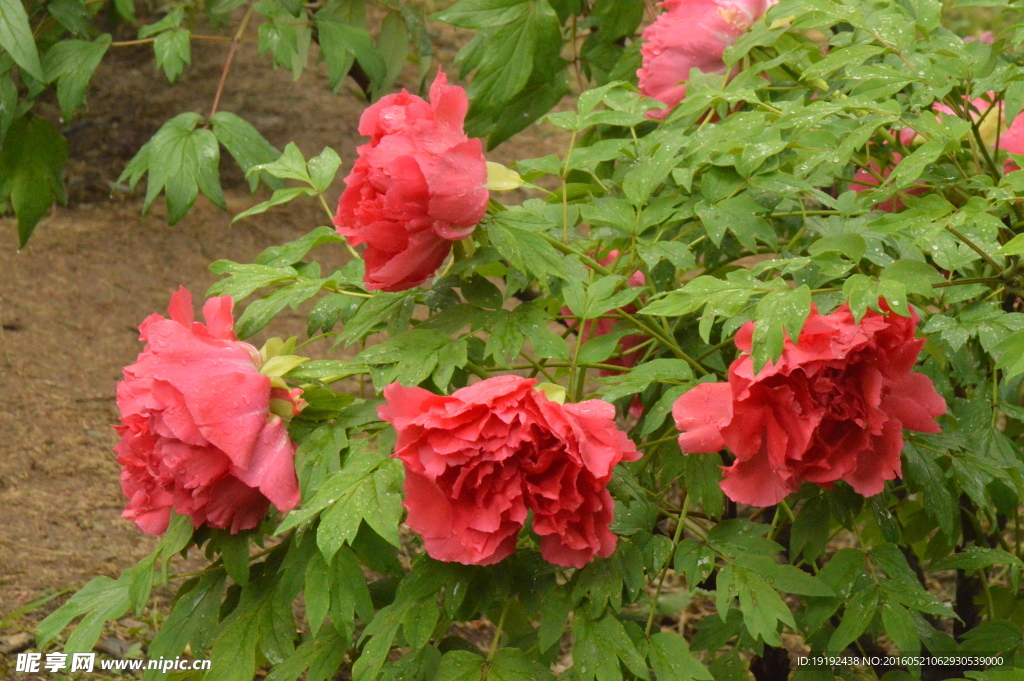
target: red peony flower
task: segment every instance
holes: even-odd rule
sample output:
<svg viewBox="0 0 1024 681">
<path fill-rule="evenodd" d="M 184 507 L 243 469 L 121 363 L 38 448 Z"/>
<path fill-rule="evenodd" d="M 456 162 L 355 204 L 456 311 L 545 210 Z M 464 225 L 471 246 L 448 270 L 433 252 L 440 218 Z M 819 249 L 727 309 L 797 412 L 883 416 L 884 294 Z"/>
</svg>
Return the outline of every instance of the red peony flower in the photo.
<svg viewBox="0 0 1024 681">
<path fill-rule="evenodd" d="M 668 105 L 668 109 L 649 112 L 651 118 L 665 118 L 672 108 L 685 98 L 687 81 L 692 67 L 711 73 L 724 73 L 726 68 L 723 58 L 725 50 L 750 28 L 777 0 L 663 0 L 659 5 L 667 10 L 642 32 L 642 67 L 638 70 L 639 88 L 644 95 L 657 99 Z"/>
<path fill-rule="evenodd" d="M 171 510 L 191 516 L 193 526 L 206 525 L 235 532 L 255 527 L 265 515 L 271 502 L 280 510 L 292 509 L 300 499 L 294 464 L 295 448 L 280 417 L 270 414 L 271 379 L 259 372 L 260 354 L 252 345 L 236 340 L 233 330 L 232 301 L 229 296 L 207 299 L 203 309 L 206 325 L 193 321 L 192 298 L 187 289 L 179 288 L 169 303 L 170 320 L 154 313 L 140 325 L 140 338 L 147 344 L 135 363 L 124 369 L 124 380 L 118 383 L 117 400 L 122 425 L 114 426 L 122 437 L 115 449 L 121 472 L 122 488 L 129 500 L 122 516 L 136 523 L 146 534 L 160 535 L 167 529 Z M 300 400 L 298 393 L 281 390 L 274 399 Z"/>
<path fill-rule="evenodd" d="M 396 383 L 384 388 L 387 404 L 379 408 L 380 418 L 394 425 L 398 435 L 395 456 L 403 461 L 406 472 L 405 487 L 409 526 L 423 537 L 427 553 L 437 560 L 482 565 L 497 563 L 515 551 L 518 534 L 532 509 L 534 531 L 541 536 L 542 557 L 556 565 L 582 567 L 597 555 L 608 557 L 615 551 L 616 537 L 609 529 L 615 504 L 605 488 L 612 476 L 612 470 L 621 460 L 634 461 L 640 456 L 631 440 L 615 426 L 613 406 L 600 400 L 561 405 L 534 388 L 535 380 L 508 375 L 486 379 L 447 396 L 438 396 L 420 388 L 406 388 Z"/>
<path fill-rule="evenodd" d="M 702 383 L 679 398 L 673 408 L 681 450 L 692 453 L 715 452 L 728 445 L 737 459 L 727 468 L 721 486 L 731 500 L 754 506 L 773 506 L 806 481 L 830 488 L 836 480 L 845 480 L 859 493 L 867 497 L 881 492 L 885 481 L 901 475 L 902 429 L 939 433 L 936 417 L 946 412 L 946 404 L 925 375 L 911 372 L 924 341 L 914 338 L 917 317 L 879 314 L 869 310 L 859 324 L 855 322 L 847 304 L 831 314 L 823 316 L 812 310 L 796 344 L 787 338 L 781 358 L 755 375 L 750 355 L 753 323 L 746 324 L 736 336 L 736 346 L 744 353 L 730 365 L 728 383 Z"/>
<path fill-rule="evenodd" d="M 358 131 L 371 139 L 358 149 L 358 160 L 345 180 L 347 187 L 341 197 L 334 221 L 339 233 L 347 237 L 354 246 L 366 242 L 364 280 L 369 290 L 401 291 L 417 286 L 433 275 L 449 254 L 452 242 L 466 238 L 485 215 L 488 198 L 486 164 L 481 140 L 467 138 L 463 126 L 469 100 L 463 88 L 446 85 L 446 75 L 440 71 L 430 90 L 430 103 L 405 91 L 384 97 L 364 111 Z"/>
</svg>

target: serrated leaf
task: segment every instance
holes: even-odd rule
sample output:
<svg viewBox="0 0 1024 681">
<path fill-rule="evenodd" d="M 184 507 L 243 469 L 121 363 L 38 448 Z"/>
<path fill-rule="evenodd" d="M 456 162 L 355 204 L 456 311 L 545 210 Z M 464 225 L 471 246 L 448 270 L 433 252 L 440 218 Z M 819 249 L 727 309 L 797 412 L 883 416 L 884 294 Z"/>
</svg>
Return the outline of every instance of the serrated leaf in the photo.
<svg viewBox="0 0 1024 681">
<path fill-rule="evenodd" d="M 130 604 L 129 581 L 123 574 L 120 579 L 114 580 L 108 577 L 96 577 L 76 593 L 63 605 L 43 620 L 36 628 L 36 639 L 40 647 L 44 647 L 51 641 L 76 617 L 85 615 L 68 638 L 63 648 L 68 653 L 90 651 L 98 639 L 103 625 L 107 620 L 119 618 L 129 611 Z"/>
<path fill-rule="evenodd" d="M 223 111 L 219 111 L 211 119 L 213 130 L 219 142 L 225 147 L 248 178 L 251 191 L 255 191 L 259 179 L 272 189 L 277 190 L 283 188 L 283 183 L 269 173 L 263 171 L 257 175 L 249 172 L 253 167 L 262 164 L 271 163 L 280 157 L 281 153 L 266 140 L 255 127 L 234 113 Z"/>
<path fill-rule="evenodd" d="M 236 322 L 235 329 L 237 336 L 241 339 L 247 338 L 256 333 L 270 322 L 286 307 L 291 306 L 293 309 L 315 295 L 321 290 L 322 282 L 318 279 L 301 281 L 286 285 L 276 289 L 264 297 L 249 304 Z"/>
<path fill-rule="evenodd" d="M 147 163 L 149 176 L 146 198 L 143 209 L 145 213 L 161 191 L 165 192 L 168 209 L 168 222 L 172 225 L 180 221 L 192 206 L 200 190 L 217 206 L 226 208 L 219 178 L 219 146 L 213 131 L 195 128 L 202 119 L 197 113 L 183 113 L 165 123 L 148 144 Z"/>
<path fill-rule="evenodd" d="M 307 163 L 309 173 L 314 189 L 319 193 L 324 193 L 331 185 L 342 162 L 337 153 L 329 147 L 325 147 L 319 155 L 310 159 Z"/>
<path fill-rule="evenodd" d="M 344 543 L 352 543 L 363 520 L 392 545 L 400 546 L 397 527 L 402 514 L 402 496 L 400 490 L 402 475 L 401 464 L 391 459 L 364 453 L 359 459 L 350 461 L 346 467 L 329 478 L 311 500 L 300 509 L 292 511 L 275 533 L 279 534 L 322 514 L 317 540 L 326 560 L 333 556 Z"/>
<path fill-rule="evenodd" d="M 564 278 L 565 274 L 561 264 L 562 258 L 556 249 L 536 231 L 527 228 L 521 223 L 495 217 L 487 226 L 487 232 L 493 245 L 503 257 L 507 258 L 513 267 L 521 272 L 532 274 L 542 279 L 549 275 Z"/>
<path fill-rule="evenodd" d="M 649 679 L 646 661 L 640 656 L 619 620 L 609 613 L 595 621 L 582 616 L 576 618 L 573 625 L 573 633 L 575 637 L 574 654 L 574 665 L 578 678 L 582 681 L 617 681 L 622 679 L 619 659 L 637 676 L 644 679 Z"/>
<path fill-rule="evenodd" d="M 684 638 L 673 632 L 661 632 L 651 636 L 648 656 L 658 681 L 712 681 L 714 677 L 708 669 L 693 657 Z"/>
<path fill-rule="evenodd" d="M 468 651 L 454 650 L 444 654 L 436 674 L 435 681 L 479 681 L 485 662 L 482 656 Z"/>
<path fill-rule="evenodd" d="M 755 310 L 756 320 L 753 336 L 753 358 L 755 371 L 760 371 L 767 361 L 775 361 L 782 353 L 786 337 L 796 342 L 805 321 L 810 313 L 811 297 L 810 289 L 805 284 L 796 289 L 769 293 L 759 302 Z"/>
<path fill-rule="evenodd" d="M 190 32 L 186 29 L 176 29 L 162 33 L 154 40 L 154 52 L 157 64 L 163 69 L 168 81 L 172 83 L 182 74 L 185 65 L 191 64 L 191 49 Z"/>
<path fill-rule="evenodd" d="M 208 650 L 218 623 L 220 607 L 226 583 L 225 572 L 215 571 L 202 577 L 189 588 L 184 588 L 178 597 L 170 614 L 150 644 L 149 649 L 154 657 L 169 658 L 179 656 L 189 645 L 194 654 Z M 154 681 L 162 675 L 148 671 L 144 677 L 145 681 Z"/>
<path fill-rule="evenodd" d="M 488 681 L 554 681 L 555 676 L 549 668 L 528 656 L 525 652 L 516 648 L 506 648 L 500 649 L 491 661 L 488 676 Z"/>
<path fill-rule="evenodd" d="M 236 215 L 231 221 L 232 224 L 239 220 L 245 219 L 254 215 L 262 214 L 274 206 L 282 205 L 291 201 L 300 196 L 315 196 L 317 192 L 313 189 L 308 187 L 294 187 L 288 188 L 277 189 L 269 200 L 260 203 Z"/>
<path fill-rule="evenodd" d="M 872 588 L 854 593 L 848 601 L 841 621 L 829 640 L 827 651 L 838 653 L 842 651 L 862 634 L 876 614 L 879 597 L 878 588 Z"/>
<path fill-rule="evenodd" d="M 977 570 L 996 565 L 1014 565 L 1024 568 L 1024 563 L 1014 555 L 1004 550 L 977 546 L 970 546 L 952 555 L 932 563 L 929 567 L 930 571 L 947 570 Z"/>
<path fill-rule="evenodd" d="M 65 121 L 70 121 L 74 113 L 83 103 L 87 86 L 93 74 L 106 52 L 111 42 L 111 35 L 105 34 L 91 42 L 79 40 L 64 40 L 57 43 L 46 52 L 42 64 L 47 82 L 57 81 L 57 93 L 62 115 Z"/>
<path fill-rule="evenodd" d="M 373 84 L 380 84 L 386 79 L 388 71 L 387 63 L 372 43 L 371 37 L 365 29 L 339 22 L 322 12 L 317 12 L 315 19 L 320 38 L 320 45 L 326 60 L 331 89 L 337 90 L 350 70 L 353 61 L 358 61 L 360 65 Z"/>
</svg>

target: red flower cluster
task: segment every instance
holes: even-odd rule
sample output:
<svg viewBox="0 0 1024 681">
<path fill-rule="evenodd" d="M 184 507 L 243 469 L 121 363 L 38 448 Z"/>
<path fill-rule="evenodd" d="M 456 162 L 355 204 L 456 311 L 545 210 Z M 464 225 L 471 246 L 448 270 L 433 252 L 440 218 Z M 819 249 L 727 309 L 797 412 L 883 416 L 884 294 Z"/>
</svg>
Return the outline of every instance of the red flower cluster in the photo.
<svg viewBox="0 0 1024 681">
<path fill-rule="evenodd" d="M 366 268 L 365 281 L 369 290 L 401 291 L 417 286 L 433 275 L 448 256 L 452 242 L 466 238 L 485 215 L 488 198 L 486 165 L 480 139 L 468 139 L 463 127 L 469 101 L 463 88 L 446 85 L 446 75 L 440 71 L 430 90 L 430 103 L 405 91 L 385 97 L 364 111 L 358 129 L 371 140 L 358 149 L 358 160 L 345 180 L 347 187 L 341 197 L 334 221 L 338 232 L 347 237 L 352 245 L 368 244 L 364 256 Z"/>
<path fill-rule="evenodd" d="M 667 10 L 643 31 L 642 66 L 638 71 L 640 91 L 645 95 L 659 100 L 668 105 L 668 109 L 649 113 L 652 118 L 664 118 L 686 95 L 686 83 L 693 67 L 711 73 L 724 73 L 726 68 L 723 58 L 725 50 L 752 26 L 777 0 L 663 0 L 659 5 Z"/>
<path fill-rule="evenodd" d="M 398 435 L 395 456 L 403 461 L 406 472 L 405 487 L 409 526 L 423 537 L 427 553 L 437 560 L 482 565 L 497 563 L 514 552 L 519 532 L 532 509 L 534 531 L 541 536 L 542 557 L 556 565 L 582 567 L 597 555 L 608 557 L 615 551 L 616 537 L 609 529 L 615 505 L 606 488 L 619 461 L 634 461 L 640 456 L 631 440 L 615 426 L 613 405 L 597 400 L 561 405 L 534 388 L 535 380 L 509 375 L 486 379 L 447 396 L 438 396 L 420 388 L 406 388 L 394 383 L 383 390 L 387 404 L 379 408 L 380 418 L 394 425 Z"/>
<path fill-rule="evenodd" d="M 715 452 L 728 445 L 737 458 L 727 469 L 721 487 L 732 500 L 754 506 L 774 505 L 807 481 L 829 488 L 837 480 L 844 480 L 866 497 L 882 492 L 884 481 L 900 476 L 904 428 L 924 432 L 940 432 L 934 418 L 947 412 L 945 402 L 925 375 L 911 372 L 924 341 L 914 339 L 917 318 L 869 312 L 856 324 L 847 304 L 828 316 L 812 312 L 795 344 L 787 338 L 781 358 L 755 374 L 750 356 L 753 324 L 748 322 L 737 334 L 736 345 L 744 353 L 731 364 L 728 383 L 703 383 L 680 397 L 673 407 L 681 450 L 692 453 Z"/>
<path fill-rule="evenodd" d="M 122 437 L 116 448 L 123 492 L 130 498 L 123 515 L 149 534 L 158 535 L 167 530 L 171 510 L 191 516 L 193 525 L 227 529 L 233 533 L 255 527 L 266 514 L 271 502 L 280 510 L 290 510 L 300 499 L 294 464 L 295 447 L 281 418 L 270 414 L 271 397 L 302 405 L 299 391 L 272 390 L 271 379 L 259 372 L 260 354 L 252 345 L 236 340 L 233 330 L 232 301 L 228 296 L 209 299 L 203 309 L 206 325 L 193 321 L 192 296 L 182 287 L 172 297 L 169 309 L 171 320 L 154 313 L 140 325 L 140 334 L 146 345 L 135 364 L 124 368 L 124 381 L 117 383 L 117 401 L 122 423 L 115 427 Z"/>
</svg>

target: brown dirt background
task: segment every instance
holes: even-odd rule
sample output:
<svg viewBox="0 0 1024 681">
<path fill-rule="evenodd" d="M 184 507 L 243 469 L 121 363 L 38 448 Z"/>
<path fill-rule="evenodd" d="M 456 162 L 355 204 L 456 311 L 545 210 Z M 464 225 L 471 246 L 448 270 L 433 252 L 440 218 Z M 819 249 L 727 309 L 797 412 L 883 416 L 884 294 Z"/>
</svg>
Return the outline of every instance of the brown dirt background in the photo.
<svg viewBox="0 0 1024 681">
<path fill-rule="evenodd" d="M 141 213 L 144 182 L 133 194 L 115 183 L 125 164 L 164 122 L 182 111 L 209 112 L 228 50 L 228 42 L 192 41 L 192 66 L 170 87 L 155 63 L 150 45 L 111 48 L 92 81 L 85 110 L 63 128 L 71 150 L 66 174 L 70 205 L 53 209 L 41 222 L 27 247 L 18 253 L 14 219 L 0 216 L 0 607 L 0 619 L 47 593 L 77 588 L 96 575 L 115 576 L 152 550 L 157 542 L 120 517 L 124 502 L 112 448 L 118 439 L 110 426 L 118 417 L 113 394 L 123 366 L 131 363 L 141 349 L 136 326 L 151 312 L 165 312 L 170 293 L 183 284 L 199 299 L 214 279 L 206 267 L 220 257 L 248 263 L 264 248 L 294 239 L 327 220 L 314 198 L 294 203 L 230 228 L 231 216 L 266 198 L 263 188 L 254 198 L 231 157 L 222 152 L 222 178 L 229 210 L 225 213 L 200 196 L 191 212 L 175 226 L 167 226 L 162 196 L 145 217 Z M 335 201 L 360 140 L 356 128 L 366 103 L 351 79 L 336 95 L 330 91 L 323 65 L 313 65 L 294 83 L 289 72 L 271 69 L 270 55 L 257 56 L 255 39 L 239 47 L 219 108 L 242 115 L 280 149 L 293 140 L 308 157 L 331 145 L 345 161 L 328 201 Z M 501 163 L 557 152 L 555 129 L 540 124 L 487 155 Z M 30 629 L 58 600 L 0 629 L 0 647 Z M 451 62 L 460 37 L 451 33 L 435 35 L 436 58 L 454 78 Z M 288 312 L 270 328 L 272 335 L 305 335 L 299 316 Z M 55 123 L 60 115 L 51 97 L 42 112 Z M 416 68 L 410 65 L 401 83 L 414 90 Z M 134 39 L 134 28 L 120 27 L 114 40 Z M 344 250 L 323 251 L 328 260 L 342 261 Z M 4 659 L 0 654 L 0 679 L 4 676 Z"/>
</svg>

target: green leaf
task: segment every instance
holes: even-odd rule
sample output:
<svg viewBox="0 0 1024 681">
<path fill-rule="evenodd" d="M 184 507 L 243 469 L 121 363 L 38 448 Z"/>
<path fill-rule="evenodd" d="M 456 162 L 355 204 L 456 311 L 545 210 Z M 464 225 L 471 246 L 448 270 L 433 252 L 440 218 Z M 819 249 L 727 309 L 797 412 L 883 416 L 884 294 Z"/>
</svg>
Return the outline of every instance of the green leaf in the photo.
<svg viewBox="0 0 1024 681">
<path fill-rule="evenodd" d="M 383 21 L 377 39 L 377 51 L 383 56 L 386 68 L 384 76 L 374 89 L 374 99 L 379 98 L 390 90 L 401 73 L 407 61 L 410 37 L 407 24 L 400 12 L 389 12 Z"/>
<path fill-rule="evenodd" d="M 1024 234 L 1018 234 L 1000 248 L 1000 253 L 1004 255 L 1019 255 L 1024 254 Z"/>
<path fill-rule="evenodd" d="M 830 516 L 827 498 L 823 496 L 816 496 L 806 501 L 797 514 L 792 526 L 790 544 L 790 555 L 794 558 L 802 554 L 806 560 L 813 561 L 823 552 L 828 541 L 830 528 Z"/>
<path fill-rule="evenodd" d="M 493 246 L 510 262 L 513 267 L 521 272 L 532 274 L 542 279 L 547 276 L 566 277 L 562 263 L 562 257 L 554 247 L 537 231 L 529 228 L 525 222 L 518 221 L 503 214 L 490 221 L 487 226 L 487 232 Z"/>
<path fill-rule="evenodd" d="M 394 460 L 364 452 L 359 458 L 349 461 L 345 467 L 326 481 L 310 502 L 301 509 L 292 511 L 275 533 L 279 534 L 322 514 L 317 540 L 326 560 L 330 559 L 344 543 L 350 543 L 355 537 L 363 520 L 392 545 L 399 546 L 398 523 L 402 514 L 402 496 L 400 490 L 402 478 L 402 465 Z"/>
<path fill-rule="evenodd" d="M 248 178 L 251 191 L 255 190 L 260 179 L 272 189 L 277 190 L 283 188 L 283 183 L 267 172 L 252 175 L 249 171 L 257 165 L 271 163 L 280 157 L 281 153 L 268 142 L 255 127 L 234 113 L 223 111 L 219 111 L 211 119 L 213 131 L 219 142 L 225 147 Z"/>
<path fill-rule="evenodd" d="M 357 614 L 364 623 L 373 619 L 374 607 L 365 577 L 353 551 L 347 547 L 342 547 L 333 557 L 328 570 L 330 594 L 330 614 L 334 628 L 343 635 L 346 641 L 350 640 L 355 629 L 355 618 Z M 376 555 L 383 555 L 382 551 L 376 551 Z M 365 536 L 361 531 L 359 537 Z"/>
<path fill-rule="evenodd" d="M 927 166 L 935 162 L 943 152 L 945 147 L 945 141 L 934 140 L 926 142 L 916 149 L 909 155 L 903 158 L 886 180 L 883 188 L 889 189 L 889 196 L 896 190 L 904 188 L 908 186 L 919 178 Z"/>
<path fill-rule="evenodd" d="M 743 569 L 736 569 L 734 573 L 735 587 L 739 597 L 739 606 L 744 618 L 744 624 L 752 637 L 759 638 L 769 645 L 778 646 L 782 644 L 778 631 L 778 623 L 782 622 L 792 628 L 796 626 L 791 612 L 786 604 L 770 584 L 753 573 Z M 728 588 L 719 581 L 719 590 Z"/>
<path fill-rule="evenodd" d="M 184 7 L 176 7 L 165 15 L 163 18 L 153 24 L 141 27 L 138 32 L 139 39 L 145 39 L 177 27 L 184 21 Z"/>
<path fill-rule="evenodd" d="M 529 0 L 461 0 L 450 7 L 432 16 L 432 18 L 458 27 L 476 29 L 492 28 L 504 25 L 520 18 L 528 11 Z"/>
<path fill-rule="evenodd" d="M 238 302 L 250 295 L 258 289 L 276 284 L 295 281 L 298 275 L 297 271 L 290 267 L 271 267 L 260 264 L 240 264 L 225 260 L 217 260 L 209 266 L 209 270 L 216 275 L 231 275 L 215 283 L 207 291 L 207 297 L 229 295 Z"/>
<path fill-rule="evenodd" d="M 321 289 L 322 284 L 321 280 L 306 280 L 280 287 L 261 299 L 255 301 L 248 306 L 237 321 L 235 327 L 236 333 L 240 339 L 248 338 L 260 330 L 276 317 L 285 307 L 290 306 L 294 309 L 300 304 L 317 294 Z"/>
<path fill-rule="evenodd" d="M 150 644 L 148 651 L 154 657 L 172 658 L 181 655 L 189 645 L 194 655 L 208 649 L 211 643 L 218 623 L 220 606 L 223 598 L 226 582 L 226 577 L 223 571 L 217 570 L 185 585 L 179 594 L 171 612 Z M 165 676 L 157 672 L 148 672 L 144 677 L 145 681 L 154 681 Z"/>
<path fill-rule="evenodd" d="M 525 129 L 560 102 L 569 91 L 568 81 L 563 71 L 553 79 L 547 79 L 535 84 L 531 81 L 513 100 L 499 110 L 488 138 L 488 150 L 493 149 L 500 144 Z"/>
<path fill-rule="evenodd" d="M 547 0 L 530 0 L 521 4 L 524 9 L 515 19 L 477 36 L 476 40 L 460 52 L 460 59 L 476 44 L 486 40 L 486 49 L 468 89 L 469 97 L 476 107 L 497 107 L 510 100 L 526 87 L 535 68 L 535 61 L 538 56 L 544 56 L 544 50 L 560 47 L 561 33 L 557 17 Z M 536 68 L 546 67 L 549 63 L 536 63 Z"/>
<path fill-rule="evenodd" d="M 554 681 L 555 676 L 549 668 L 531 658 L 521 649 L 505 647 L 500 649 L 491 661 L 487 679 L 491 681 Z"/>
<path fill-rule="evenodd" d="M 301 261 L 312 250 L 321 246 L 333 243 L 343 243 L 344 239 L 332 227 L 320 226 L 300 238 L 283 245 L 269 247 L 254 260 L 256 264 L 271 267 L 283 267 L 290 266 Z"/>
<path fill-rule="evenodd" d="M 573 631 L 575 642 L 573 649 L 574 665 L 578 678 L 582 681 L 617 681 L 623 678 L 619 661 L 620 659 L 634 675 L 644 679 L 649 679 L 646 661 L 641 657 L 619 620 L 610 613 L 597 620 L 591 620 L 585 617 L 579 616 L 574 620 Z"/>
<path fill-rule="evenodd" d="M 540 626 L 538 630 L 538 644 L 541 652 L 547 652 L 556 643 L 560 641 L 564 633 L 571 609 L 571 605 L 564 588 L 554 588 L 547 593 L 541 603 L 540 610 Z"/>
<path fill-rule="evenodd" d="M 692 381 L 694 377 L 691 366 L 683 360 L 659 358 L 643 363 L 624 375 L 608 377 L 599 380 L 606 385 L 599 391 L 603 398 L 609 401 L 613 401 L 628 395 L 643 392 L 647 387 L 656 382 L 674 383 Z"/>
<path fill-rule="evenodd" d="M 650 637 L 650 648 L 647 654 L 658 681 L 712 681 L 714 677 L 707 668 L 693 657 L 684 638 L 673 632 L 660 632 Z"/>
<path fill-rule="evenodd" d="M 444 654 L 439 665 L 434 681 L 479 681 L 485 664 L 484 658 L 478 654 L 461 650 L 454 650 Z"/>
<path fill-rule="evenodd" d="M 827 651 L 838 653 L 842 651 L 862 634 L 876 614 L 879 598 L 879 593 L 877 587 L 855 592 L 847 602 L 841 622 L 832 635 L 827 646 Z"/>
<path fill-rule="evenodd" d="M 302 153 L 293 142 L 289 142 L 282 154 L 274 161 L 251 166 L 247 171 L 247 175 L 258 172 L 264 172 L 281 179 L 291 179 L 306 183 L 312 186 L 313 182 L 309 174 L 306 162 Z"/>
<path fill-rule="evenodd" d="M 180 221 L 192 206 L 200 190 L 217 206 L 226 208 L 219 178 L 219 145 L 213 131 L 195 128 L 203 118 L 196 113 L 183 113 L 165 123 L 147 145 L 145 161 L 149 176 L 147 192 L 143 210 L 147 211 L 160 192 L 165 191 L 168 210 L 168 222 L 172 225 Z M 131 163 L 118 181 L 124 181 L 132 169 Z M 143 155 L 141 149 L 138 158 Z"/>
<path fill-rule="evenodd" d="M 977 546 L 970 546 L 950 556 L 933 562 L 929 567 L 929 571 L 948 570 L 977 570 L 996 565 L 1012 565 L 1024 568 L 1024 563 L 1014 555 L 1004 550 Z"/>
<path fill-rule="evenodd" d="M 380 610 L 364 631 L 360 638 L 360 642 L 368 640 L 361 655 L 355 662 L 352 669 L 352 675 L 353 681 L 373 681 L 377 676 L 389 653 L 400 626 L 405 613 L 414 604 L 408 603 L 390 605 Z M 442 667 L 445 662 L 442 658 Z"/>
<path fill-rule="evenodd" d="M 319 193 L 324 193 L 331 185 L 342 162 L 337 153 L 329 147 L 325 147 L 319 156 L 311 158 L 307 163 L 308 170 L 313 187 Z"/>
<path fill-rule="evenodd" d="M 768 293 L 756 306 L 756 322 L 753 335 L 753 356 L 755 371 L 760 371 L 767 361 L 776 361 L 782 352 L 786 336 L 796 342 L 805 321 L 810 312 L 811 296 L 810 289 L 805 284 L 796 289 Z"/>
<path fill-rule="evenodd" d="M 7 139 L 0 153 L 0 202 L 9 198 L 18 220 L 19 247 L 24 247 L 39 221 L 47 212 L 55 199 L 64 205 L 68 201 L 62 175 L 67 156 L 67 143 L 56 128 L 45 119 L 29 116 L 25 116 L 15 121 L 8 131 Z"/>
<path fill-rule="evenodd" d="M 130 604 L 129 580 L 124 574 L 117 581 L 107 577 L 96 577 L 76 593 L 63 605 L 44 619 L 36 628 L 36 638 L 39 648 L 45 648 L 74 618 L 85 615 L 68 638 L 63 648 L 68 654 L 75 652 L 86 652 L 92 649 L 99 637 L 103 625 L 106 621 L 119 618 L 129 611 Z"/>
<path fill-rule="evenodd" d="M 758 239 L 765 243 L 774 244 L 776 237 L 769 224 L 761 215 L 767 212 L 763 207 L 747 194 L 741 194 L 710 206 L 705 203 L 698 204 L 696 211 L 705 227 L 708 236 L 716 246 L 720 246 L 727 230 L 732 232 L 743 247 L 756 253 Z"/>
<path fill-rule="evenodd" d="M 119 15 L 126 21 L 132 24 L 136 24 L 136 19 L 134 9 L 134 0 L 114 0 L 114 5 Z"/>
<path fill-rule="evenodd" d="M 75 111 L 82 105 L 88 84 L 111 42 L 111 35 L 104 34 L 92 42 L 77 40 L 65 40 L 57 43 L 47 51 L 42 63 L 47 82 L 57 81 L 57 93 L 62 115 L 65 121 L 70 121 Z"/>
<path fill-rule="evenodd" d="M 717 454 L 687 454 L 684 459 L 684 478 L 687 489 L 695 501 L 699 501 L 700 505 L 711 518 L 720 518 L 724 508 L 724 495 L 719 484 L 722 480 L 721 459 Z"/>
<path fill-rule="evenodd" d="M 408 610 L 402 620 L 404 638 L 413 650 L 418 650 L 427 645 L 431 638 L 440 618 L 440 610 L 436 603 L 428 601 Z"/>
<path fill-rule="evenodd" d="M 249 536 L 245 533 L 230 535 L 222 532 L 220 539 L 221 556 L 226 572 L 235 582 L 241 586 L 247 585 L 249 581 L 249 561 L 250 557 L 249 546 Z"/>
<path fill-rule="evenodd" d="M 276 665 L 266 677 L 266 681 L 295 681 L 304 671 L 309 670 L 305 681 L 327 681 L 333 678 L 341 666 L 347 651 L 348 642 L 343 640 L 336 632 L 325 629 L 322 635 L 312 637 L 300 645 L 283 663 Z"/>
<path fill-rule="evenodd" d="M 231 221 L 232 224 L 239 220 L 245 219 L 254 215 L 261 214 L 275 206 L 282 205 L 291 201 L 300 196 L 315 196 L 316 193 L 314 189 L 306 187 L 294 187 L 290 188 L 276 189 L 269 200 L 262 202 L 236 215 Z"/>
<path fill-rule="evenodd" d="M 924 511 L 937 522 L 939 527 L 948 538 L 954 538 L 959 529 L 960 513 L 957 497 L 950 491 L 945 479 L 945 474 L 936 459 L 936 455 L 932 451 L 919 447 L 914 441 L 906 442 L 904 450 L 904 476 L 912 490 L 919 493 L 923 492 Z"/>
<path fill-rule="evenodd" d="M 39 57 L 32 31 L 24 5 L 20 0 L 0 0 L 0 45 L 23 70 L 39 82 L 47 82 Z"/>
<path fill-rule="evenodd" d="M 91 25 L 91 16 L 83 0 L 53 0 L 46 5 L 47 11 L 66 29 L 72 34 L 80 38 L 87 38 L 95 32 Z"/>
<path fill-rule="evenodd" d="M 940 273 L 933 267 L 922 261 L 905 259 L 901 259 L 884 269 L 880 276 L 880 281 L 884 284 L 888 279 L 902 284 L 908 293 L 914 293 L 930 298 L 936 297 L 932 284 L 944 282 L 944 280 Z"/>
<path fill-rule="evenodd" d="M 157 36 L 154 42 L 154 52 L 157 64 L 163 69 L 169 82 L 173 83 L 182 73 L 186 64 L 191 64 L 191 55 L 190 32 L 183 28 L 164 32 Z"/>
<path fill-rule="evenodd" d="M 767 556 L 749 555 L 740 555 L 735 559 L 737 564 L 764 578 L 775 589 L 794 594 L 819 597 L 833 597 L 837 595 L 833 589 L 819 579 L 795 566 L 777 563 L 773 558 Z"/>
<path fill-rule="evenodd" d="M 2 148 L 6 135 L 18 112 L 18 91 L 10 72 L 0 75 L 0 150 Z"/>
<path fill-rule="evenodd" d="M 382 84 L 387 77 L 389 67 L 380 53 L 373 45 L 369 34 L 365 29 L 335 21 L 322 11 L 316 14 L 315 19 L 320 38 L 320 45 L 327 64 L 330 87 L 337 91 L 349 71 L 354 60 L 358 62 L 373 84 Z"/>
<path fill-rule="evenodd" d="M 886 602 L 881 605 L 881 616 L 883 627 L 887 635 L 896 645 L 901 653 L 905 655 L 915 655 L 920 652 L 920 641 L 915 627 L 913 618 L 906 608 L 897 603 Z"/>
</svg>

